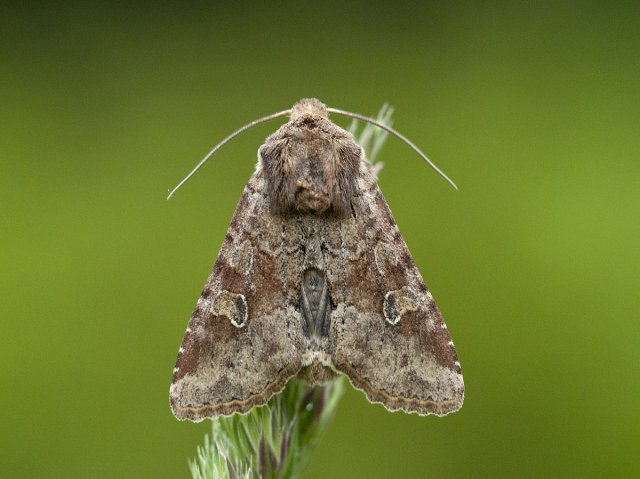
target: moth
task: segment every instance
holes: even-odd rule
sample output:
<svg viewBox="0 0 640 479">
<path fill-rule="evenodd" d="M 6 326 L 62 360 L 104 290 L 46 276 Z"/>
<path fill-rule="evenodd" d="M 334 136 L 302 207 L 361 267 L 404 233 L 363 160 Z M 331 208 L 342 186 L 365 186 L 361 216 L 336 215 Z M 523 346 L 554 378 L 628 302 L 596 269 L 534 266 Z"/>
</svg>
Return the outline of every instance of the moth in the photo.
<svg viewBox="0 0 640 479">
<path fill-rule="evenodd" d="M 441 416 L 461 408 L 465 389 L 460 366 L 447 326 L 406 245 L 377 184 L 372 165 L 351 134 L 329 120 L 328 113 L 344 114 L 371 122 L 398 135 L 429 161 L 416 147 L 393 129 L 360 115 L 329 108 L 316 99 L 302 99 L 289 110 L 257 120 L 234 133 L 212 150 L 179 187 L 222 145 L 247 128 L 279 116 L 290 115 L 289 121 L 272 134 L 258 150 L 258 163 L 241 196 L 213 269 L 197 302 L 180 348 L 170 390 L 170 404 L 176 418 L 198 422 L 206 418 L 243 412 L 265 403 L 282 389 L 296 375 L 311 384 L 321 384 L 342 373 L 374 403 L 382 403 L 388 410 Z"/>
</svg>

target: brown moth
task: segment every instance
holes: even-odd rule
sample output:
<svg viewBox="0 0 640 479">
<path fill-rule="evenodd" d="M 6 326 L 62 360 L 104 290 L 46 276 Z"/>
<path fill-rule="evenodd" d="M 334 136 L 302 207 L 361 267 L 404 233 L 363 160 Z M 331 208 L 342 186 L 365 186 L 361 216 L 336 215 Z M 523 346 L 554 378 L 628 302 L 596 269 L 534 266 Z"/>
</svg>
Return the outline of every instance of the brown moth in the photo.
<svg viewBox="0 0 640 479">
<path fill-rule="evenodd" d="M 383 404 L 387 409 L 443 416 L 462 407 L 464 386 L 458 358 L 445 323 L 399 231 L 375 179 L 372 166 L 351 134 L 328 120 L 328 111 L 339 113 L 315 99 L 303 99 L 290 110 L 266 117 L 234 133 L 231 137 L 258 123 L 290 112 L 290 120 L 265 140 L 258 152 L 258 164 L 239 201 L 221 249 L 193 313 L 180 348 L 170 390 L 170 405 L 177 419 L 199 421 L 209 417 L 246 412 L 253 407 L 265 403 L 295 375 L 312 384 L 322 383 L 342 373 L 373 402 Z"/>
</svg>

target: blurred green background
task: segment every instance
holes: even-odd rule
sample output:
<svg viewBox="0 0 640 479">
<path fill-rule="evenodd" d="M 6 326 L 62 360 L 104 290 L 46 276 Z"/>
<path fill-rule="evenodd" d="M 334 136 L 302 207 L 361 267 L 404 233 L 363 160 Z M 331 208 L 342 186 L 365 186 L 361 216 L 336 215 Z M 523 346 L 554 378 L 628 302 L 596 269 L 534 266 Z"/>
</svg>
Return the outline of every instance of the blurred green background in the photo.
<svg viewBox="0 0 640 479">
<path fill-rule="evenodd" d="M 45 477 L 189 477 L 187 463 L 210 425 L 177 422 L 170 413 L 167 396 L 172 368 L 187 321 L 222 241 L 237 200 L 254 167 L 258 145 L 281 124 L 277 121 L 252 130 L 229 145 L 168 203 L 165 194 L 224 136 L 254 118 L 288 108 L 301 97 L 314 96 L 334 107 L 374 115 L 385 100 L 396 108 L 394 126 L 423 148 L 461 187 L 455 192 L 402 143 L 390 137 L 379 158 L 386 164 L 379 181 L 405 238 L 446 319 L 457 346 L 467 385 L 464 409 L 443 419 L 387 412 L 350 389 L 308 469 L 306 478 L 432 477 L 639 477 L 639 426 L 640 146 L 640 4 L 636 2 L 444 2 L 413 4 L 326 1 L 319 2 L 151 4 L 132 7 L 123 1 L 71 7 L 51 4 L 0 7 L 0 219 L 0 325 L 2 392 L 0 399 L 0 476 L 10 478 Z"/>
</svg>

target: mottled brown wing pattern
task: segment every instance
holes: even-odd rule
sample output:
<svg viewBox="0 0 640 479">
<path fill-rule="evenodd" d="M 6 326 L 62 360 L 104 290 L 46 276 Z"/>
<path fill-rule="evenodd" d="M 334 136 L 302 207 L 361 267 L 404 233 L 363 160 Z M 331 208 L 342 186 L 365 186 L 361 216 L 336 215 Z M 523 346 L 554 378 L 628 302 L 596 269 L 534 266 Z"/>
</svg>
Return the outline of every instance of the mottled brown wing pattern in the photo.
<svg viewBox="0 0 640 479">
<path fill-rule="evenodd" d="M 462 407 L 464 387 L 460 366 L 446 325 L 409 252 L 373 176 L 372 167 L 351 135 L 328 120 L 327 107 L 315 99 L 303 99 L 292 108 L 289 122 L 278 129 L 259 150 L 259 165 L 243 192 L 221 250 L 194 311 L 179 352 L 170 393 L 171 406 L 177 418 L 198 421 L 208 417 L 246 412 L 253 406 L 264 404 L 296 374 L 313 384 L 324 382 L 340 371 L 349 377 L 354 386 L 363 390 L 370 401 L 384 404 L 388 409 L 427 414 L 445 415 Z"/>
<path fill-rule="evenodd" d="M 303 254 L 298 244 L 287 244 L 287 238 L 296 238 L 288 228 L 294 228 L 295 224 L 270 214 L 263 176 L 259 170 L 250 179 L 237 206 L 221 250 L 192 315 L 179 352 L 170 393 L 171 406 L 177 418 L 198 421 L 208 417 L 248 411 L 251 407 L 265 403 L 272 395 L 282 389 L 289 378 L 301 369 L 301 317 L 297 309 Z"/>
<path fill-rule="evenodd" d="M 439 311 L 413 260 L 384 199 L 367 165 L 364 161 L 358 181 L 358 190 L 352 201 L 353 216 L 335 225 L 340 231 L 340 246 L 326 255 L 327 275 L 336 307 L 331 314 L 331 330 L 332 358 L 335 368 L 348 376 L 355 387 L 363 390 L 370 401 L 382 403 L 387 409 L 426 414 L 444 415 L 461 407 L 464 395 L 464 386 L 459 362 L 447 328 Z"/>
</svg>

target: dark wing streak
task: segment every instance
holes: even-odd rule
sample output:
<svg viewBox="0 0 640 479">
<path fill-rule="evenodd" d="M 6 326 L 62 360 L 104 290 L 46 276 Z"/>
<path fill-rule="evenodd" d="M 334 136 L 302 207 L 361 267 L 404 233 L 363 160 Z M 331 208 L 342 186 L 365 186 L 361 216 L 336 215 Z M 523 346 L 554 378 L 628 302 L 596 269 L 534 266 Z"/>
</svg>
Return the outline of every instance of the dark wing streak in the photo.
<svg viewBox="0 0 640 479">
<path fill-rule="evenodd" d="M 223 245 L 189 323 L 178 357 L 170 394 L 170 403 L 177 418 L 198 421 L 208 417 L 246 412 L 254 406 L 266 403 L 273 394 L 281 391 L 290 377 L 294 376 L 301 368 L 301 348 L 300 317 L 287 293 L 299 282 L 300 272 L 290 266 L 301 263 L 295 252 L 285 253 L 283 249 L 284 220 L 271 216 L 264 192 L 264 181 L 260 173 L 256 173 L 249 181 L 239 201 Z"/>
<path fill-rule="evenodd" d="M 331 275 L 345 274 L 345 288 L 343 302 L 332 314 L 333 361 L 335 368 L 348 376 L 355 387 L 364 391 L 370 401 L 382 403 L 387 409 L 426 414 L 443 415 L 458 409 L 463 401 L 464 389 L 458 361 L 444 322 L 399 232 L 383 197 L 372 177 L 365 172 L 363 176 L 365 186 L 353 200 L 355 219 L 345 220 L 341 226 L 344 247 L 341 264 Z M 386 318 L 384 306 L 392 317 Z M 393 325 L 389 319 L 398 321 Z"/>
</svg>

